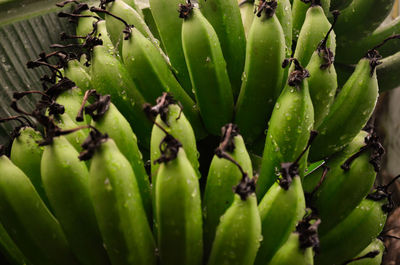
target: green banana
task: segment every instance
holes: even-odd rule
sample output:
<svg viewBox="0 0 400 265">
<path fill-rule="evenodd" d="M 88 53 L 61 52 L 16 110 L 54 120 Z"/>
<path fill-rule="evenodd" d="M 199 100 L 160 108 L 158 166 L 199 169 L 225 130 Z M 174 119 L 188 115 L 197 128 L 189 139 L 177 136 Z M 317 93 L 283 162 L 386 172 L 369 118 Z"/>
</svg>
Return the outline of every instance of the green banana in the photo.
<svg viewBox="0 0 400 265">
<path fill-rule="evenodd" d="M 386 39 L 393 35 L 400 34 L 400 18 L 394 20 L 389 23 L 378 28 L 371 34 L 363 37 L 363 39 L 351 42 L 351 45 L 341 45 L 338 43 L 336 60 L 341 63 L 348 64 L 353 64 L 357 62 L 370 48 L 375 46 L 381 43 Z M 400 48 L 399 45 L 400 41 L 398 39 L 397 42 L 393 42 L 389 45 L 382 47 L 378 48 L 380 54 L 384 57 L 390 56 L 398 52 Z"/>
<path fill-rule="evenodd" d="M 209 21 L 217 34 L 226 63 L 226 65 L 233 93 L 235 98 L 239 95 L 241 84 L 241 79 L 245 63 L 246 45 L 246 39 L 237 0 L 215 0 L 211 1 L 201 0 L 199 2 L 200 9 L 205 18 Z"/>
<path fill-rule="evenodd" d="M 298 166 L 297 162 L 292 163 L 282 164 L 281 175 L 264 196 L 259 204 L 259 209 L 262 227 L 262 235 L 263 239 L 255 261 L 255 265 L 268 264 L 278 250 L 288 239 L 291 233 L 295 228 L 298 221 L 302 219 L 305 213 L 305 199 L 298 170 Z"/>
<path fill-rule="evenodd" d="M 370 244 L 354 258 L 346 262 L 345 264 L 358 265 L 380 265 L 382 264 L 382 260 L 383 254 L 385 250 L 385 247 L 382 241 L 378 239 L 376 239 Z"/>
<path fill-rule="evenodd" d="M 151 137 L 150 154 L 151 168 L 151 172 L 153 187 L 155 187 L 159 168 L 160 166 L 156 161 L 161 155 L 160 145 L 166 135 L 164 131 L 166 131 L 181 142 L 183 148 L 187 154 L 187 157 L 196 173 L 196 174 L 200 179 L 199 164 L 198 160 L 199 154 L 196 145 L 195 133 L 190 123 L 182 112 L 181 108 L 170 94 L 165 93 L 157 99 L 157 104 L 152 108 L 149 104 L 144 110 L 154 119 L 157 124 L 153 126 Z"/>
<path fill-rule="evenodd" d="M 93 264 L 101 264 L 106 265 L 110 264 L 105 250 L 103 247 L 102 241 L 89 192 L 88 182 L 89 180 L 89 173 L 86 164 L 78 160 L 78 153 L 64 136 L 54 138 L 50 145 L 46 145 L 44 149 L 40 168 L 44 187 L 52 208 L 63 229 L 72 251 L 76 256 L 80 263 L 88 265 Z"/>
<path fill-rule="evenodd" d="M 141 197 L 143 202 L 143 206 L 146 212 L 149 222 L 152 220 L 151 191 L 149 179 L 142 161 L 143 157 L 138 147 L 137 138 L 132 129 L 129 123 L 113 104 L 110 101 L 110 96 L 108 95 L 103 96 L 99 94 L 97 94 L 95 90 L 88 90 L 85 95 L 85 100 L 92 96 L 96 99 L 91 105 L 85 107 L 85 113 L 92 116 L 92 125 L 98 130 L 103 133 L 105 133 L 113 139 L 121 152 L 130 163 L 135 175 Z M 81 119 L 83 115 L 83 108 L 81 110 L 75 119 Z"/>
<path fill-rule="evenodd" d="M 349 155 L 345 161 L 341 161 L 341 155 L 326 164 L 330 169 L 326 175 L 321 185 L 318 187 L 309 200 L 309 205 L 317 210 L 318 215 L 322 221 L 320 228 L 320 234 L 323 235 L 329 232 L 333 227 L 350 214 L 353 209 L 365 198 L 371 189 L 374 183 L 378 169 L 376 163 L 380 158 L 375 155 L 381 156 L 384 152 L 382 147 L 374 135 L 368 135 L 363 139 L 362 133 L 358 136 L 356 141 L 353 140 L 352 145 L 346 149 L 352 149 Z M 318 171 L 312 174 L 318 174 Z"/>
<path fill-rule="evenodd" d="M 292 7 L 293 38 L 296 42 L 300 35 L 301 29 L 304 25 L 306 22 L 307 14 L 309 9 L 309 5 L 311 2 L 311 7 L 316 6 L 321 6 L 326 16 L 329 12 L 330 2 L 332 0 L 293 0 Z M 319 25 L 316 22 L 313 26 L 315 27 Z"/>
<path fill-rule="evenodd" d="M 299 32 L 295 51 L 293 57 L 297 59 L 302 65 L 306 65 L 309 63 L 310 59 L 317 48 L 319 44 L 331 27 L 331 25 L 326 16 L 322 7 L 317 3 L 320 1 L 312 1 L 312 4 L 306 13 L 305 19 Z M 327 41 L 327 45 L 334 55 L 336 48 L 335 34 L 332 30 Z"/>
<path fill-rule="evenodd" d="M 231 121 L 233 114 L 233 98 L 231 86 L 226 68 L 226 64 L 222 52 L 216 33 L 207 19 L 203 16 L 198 8 L 194 8 L 192 4 L 188 3 L 187 5 L 181 5 L 181 15 L 184 19 L 182 27 L 182 44 L 184 53 L 196 99 L 206 129 L 212 134 L 217 135 L 223 125 Z"/>
<path fill-rule="evenodd" d="M 281 246 L 272 259 L 271 262 L 264 264 L 275 265 L 290 265 L 294 264 L 303 265 L 314 265 L 313 254 L 313 250 L 318 249 L 318 225 L 320 224 L 320 220 L 318 219 L 312 222 L 306 218 L 300 221 L 296 228 L 296 231 L 291 234 L 288 239 L 283 246 Z"/>
<path fill-rule="evenodd" d="M 223 215 L 217 228 L 210 255 L 207 265 L 253 265 L 260 244 L 261 234 L 261 225 L 259 213 L 257 207 L 257 202 L 255 194 L 255 183 L 254 179 L 250 179 L 243 170 L 243 176 L 238 185 L 234 187 L 234 199 L 232 204 Z M 236 161 L 239 165 L 241 163 Z"/>
<path fill-rule="evenodd" d="M 317 128 L 328 113 L 334 99 L 338 85 L 337 80 L 337 73 L 333 64 L 334 60 L 333 52 L 327 47 L 327 42 L 336 21 L 338 13 L 334 12 L 334 21 L 331 28 L 327 33 L 324 39 L 320 43 L 314 52 L 306 68 L 310 72 L 310 77 L 308 80 L 310 94 L 314 109 L 314 127 Z"/>
<path fill-rule="evenodd" d="M 191 97 L 185 92 L 176 79 L 155 46 L 135 28 L 132 28 L 130 35 L 127 39 L 123 41 L 122 54 L 124 63 L 130 75 L 140 91 L 147 101 L 154 104 L 157 98 L 164 92 L 171 93 L 174 98 L 183 106 L 183 111 L 193 127 L 196 134 L 197 138 L 203 138 L 207 134 L 202 123 L 199 111 Z"/>
<path fill-rule="evenodd" d="M 291 4 L 289 0 L 277 0 L 278 4 L 277 8 L 276 9 L 276 15 L 282 27 L 284 33 L 286 46 L 285 49 L 286 53 L 286 57 L 291 57 L 292 51 L 293 28 L 292 13 L 292 8 Z"/>
<path fill-rule="evenodd" d="M 309 92 L 308 83 L 306 79 L 309 75 L 308 71 L 301 66 L 297 60 L 294 60 L 295 64 L 295 71 L 291 72 L 289 76 L 288 81 L 282 93 L 279 97 L 276 103 L 269 123 L 263 155 L 263 160 L 258 180 L 257 191 L 257 197 L 260 201 L 277 178 L 276 172 L 279 172 L 280 164 L 289 161 L 294 161 L 305 148 L 310 135 L 314 120 L 314 112 Z"/>
<path fill-rule="evenodd" d="M 203 251 L 201 202 L 198 178 L 186 155 L 181 143 L 180 143 L 165 131 L 166 136 L 160 146 L 162 154 L 156 162 L 160 163 L 160 167 L 157 174 L 157 180 L 155 190 L 156 222 L 155 227 L 157 229 L 158 245 L 160 253 L 161 264 L 166 265 L 183 265 L 185 264 L 198 265 L 202 264 Z"/>
<path fill-rule="evenodd" d="M 91 68 L 92 84 L 101 94 L 110 94 L 115 105 L 130 123 L 134 132 L 138 137 L 138 143 L 143 146 L 149 146 L 150 141 L 149 137 L 151 129 L 151 124 L 148 120 L 142 109 L 145 100 L 138 90 L 136 86 L 132 80 L 123 64 L 116 58 L 107 52 L 107 48 L 101 45 L 98 45 L 93 48 L 93 55 Z"/>
<path fill-rule="evenodd" d="M 265 2 L 260 1 L 263 3 L 257 13 L 249 32 L 246 50 L 246 61 L 243 76 L 243 80 L 236 106 L 235 117 L 235 122 L 239 127 L 243 135 L 247 142 L 253 142 L 258 136 L 262 135 L 265 130 L 276 100 L 281 92 L 284 71 L 281 66 L 285 56 L 284 34 L 275 12 L 277 5 L 277 1 Z M 275 52 L 266 53 L 264 52 L 270 49 Z M 259 80 L 269 80 L 265 82 Z"/>
<path fill-rule="evenodd" d="M 156 264 L 155 248 L 155 244 L 142 202 L 134 172 L 128 161 L 119 150 L 114 141 L 96 130 L 92 130 L 88 138 L 83 146 L 85 151 L 80 154 L 80 160 L 92 159 L 89 174 L 89 188 L 93 203 L 97 220 L 103 240 L 105 249 L 106 249 L 112 264 L 119 265 L 147 264 L 151 265 Z"/>
<path fill-rule="evenodd" d="M 371 50 L 364 58 L 359 61 L 354 72 L 348 80 L 337 96 L 329 112 L 320 125 L 316 128 L 319 133 L 314 142 L 310 150 L 310 161 L 317 161 L 327 157 L 344 148 L 359 132 L 364 126 L 370 117 L 377 101 L 378 93 L 378 83 L 376 75 L 376 67 L 379 63 L 379 53 L 375 50 Z M 343 126 L 343 124 L 349 124 L 349 126 Z"/>
<path fill-rule="evenodd" d="M 68 245 L 59 223 L 47 208 L 37 193 L 29 178 L 4 155 L 0 156 L 0 165 L 2 176 L 0 179 L 0 220 L 10 236 L 25 256 L 35 265 L 52 265 L 56 264 L 65 265 L 77 265 L 79 264 L 71 252 Z"/>
<path fill-rule="evenodd" d="M 86 69 L 87 67 L 82 64 L 78 59 L 71 59 L 73 60 L 69 60 L 67 66 L 64 70 L 65 77 L 74 82 L 76 85 L 81 91 L 80 95 L 83 96 L 83 93 L 88 90 L 92 88 L 91 81 L 91 77 Z M 83 59 L 84 56 L 80 57 Z"/>
<path fill-rule="evenodd" d="M 40 162 L 42 157 L 43 151 L 43 147 L 39 146 L 38 142 L 42 139 L 40 132 L 30 127 L 22 127 L 18 132 L 19 135 L 14 139 L 11 148 L 10 158 L 12 162 L 24 172 L 29 178 L 38 193 L 47 206 L 49 206 L 49 202 L 43 187 L 41 176 L 40 167 Z"/>
<path fill-rule="evenodd" d="M 244 172 L 248 172 L 248 177 L 253 179 L 253 171 L 251 161 L 246 149 L 243 139 L 239 133 L 238 127 L 233 124 L 227 124 L 222 129 L 221 142 L 212 160 L 210 165 L 202 201 L 204 225 L 203 225 L 205 257 L 207 257 L 211 250 L 218 224 L 220 223 L 220 218 L 231 205 L 235 197 L 232 188 L 239 183 L 242 177 L 241 172 L 236 165 L 224 158 L 221 154 L 226 153 L 241 166 Z M 241 203 L 236 204 L 241 205 Z"/>
<path fill-rule="evenodd" d="M 363 36 L 367 36 L 373 32 L 391 12 L 395 0 L 353 0 L 349 6 L 341 12 L 341 16 L 335 29 L 339 45 L 345 46 L 349 45 L 349 42 L 360 40 Z"/>
<path fill-rule="evenodd" d="M 340 264 L 354 257 L 370 244 L 379 234 L 382 230 L 386 220 L 386 213 L 382 210 L 382 206 L 386 203 L 386 200 L 376 201 L 368 199 L 364 199 L 346 218 L 326 234 L 320 237 L 320 248 L 319 253 L 315 258 L 315 263 L 323 265 L 326 264 Z"/>
<path fill-rule="evenodd" d="M 163 45 L 170 60 L 172 65 L 176 71 L 175 73 L 180 84 L 191 97 L 194 98 L 192 87 L 182 47 L 182 21 L 179 17 L 177 11 L 178 4 L 185 4 L 185 0 L 149 0 L 150 8 L 157 26 Z"/>
</svg>

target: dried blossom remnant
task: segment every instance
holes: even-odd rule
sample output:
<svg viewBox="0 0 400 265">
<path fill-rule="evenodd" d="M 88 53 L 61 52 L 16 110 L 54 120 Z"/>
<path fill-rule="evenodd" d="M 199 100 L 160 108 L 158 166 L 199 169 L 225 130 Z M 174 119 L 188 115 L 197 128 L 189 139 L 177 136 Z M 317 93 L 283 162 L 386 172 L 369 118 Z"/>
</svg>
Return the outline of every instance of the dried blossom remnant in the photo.
<svg viewBox="0 0 400 265">
<path fill-rule="evenodd" d="M 295 69 L 289 74 L 288 81 L 288 85 L 294 87 L 299 88 L 301 85 L 304 79 L 310 77 L 310 75 L 307 69 L 306 69 L 301 66 L 299 61 L 295 58 L 288 58 L 290 59 L 285 59 L 282 64 L 282 67 L 285 68 L 293 62 L 295 66 Z"/>
<path fill-rule="evenodd" d="M 274 14 L 278 5 L 278 4 L 275 0 L 269 1 L 265 0 L 261 0 L 258 5 L 257 8 L 256 16 L 259 17 L 261 17 L 262 12 L 265 12 L 267 18 L 273 17 Z"/>
<path fill-rule="evenodd" d="M 161 153 L 160 157 L 156 160 L 155 159 L 154 164 L 159 163 L 159 164 L 164 163 L 166 163 L 173 160 L 177 157 L 179 150 L 182 146 L 182 144 L 170 134 L 166 134 L 166 135 L 160 143 L 159 148 Z"/>
<path fill-rule="evenodd" d="M 318 231 L 318 226 L 320 225 L 321 221 L 320 219 L 316 219 L 314 222 L 310 222 L 313 220 L 314 216 L 310 215 L 310 216 L 306 217 L 299 222 L 296 228 L 296 232 L 299 234 L 300 248 L 304 249 L 312 247 L 315 252 L 318 253 L 320 241 L 319 242 Z"/>
<path fill-rule="evenodd" d="M 159 96 L 156 100 L 156 105 L 152 106 L 151 104 L 147 103 L 143 104 L 143 108 L 148 117 L 152 120 L 154 120 L 159 114 L 161 119 L 167 126 L 169 126 L 168 121 L 167 121 L 169 109 L 169 105 L 174 104 L 178 104 L 181 109 L 181 113 L 182 111 L 182 106 L 173 98 L 171 94 L 164 92 L 160 98 Z M 181 114 L 180 113 L 177 119 L 179 119 Z"/>
<path fill-rule="evenodd" d="M 388 202 L 386 204 L 382 205 L 382 209 L 385 213 L 389 213 L 395 208 L 395 204 L 392 198 L 392 193 L 388 191 L 389 187 L 395 183 L 399 178 L 400 180 L 400 175 L 399 175 L 394 178 L 387 184 L 378 186 L 374 191 L 367 196 L 367 200 L 368 199 L 376 201 L 379 201 L 387 199 Z"/>
<path fill-rule="evenodd" d="M 235 136 L 239 135 L 239 129 L 237 125 L 235 124 L 229 123 L 221 128 L 221 137 L 220 144 L 218 148 L 219 149 L 221 149 L 221 151 L 227 151 L 231 153 L 233 152 L 235 148 L 234 139 Z"/>
<path fill-rule="evenodd" d="M 320 57 L 322 57 L 325 62 L 326 63 L 321 64 L 320 69 L 328 69 L 334 62 L 334 55 L 331 49 L 327 47 L 327 42 L 330 34 L 333 30 L 333 29 L 336 24 L 339 14 L 340 16 L 340 11 L 336 10 L 335 9 L 332 13 L 334 20 L 330 28 L 325 37 L 317 47 L 317 51 Z"/>
<path fill-rule="evenodd" d="M 187 3 L 185 4 L 179 4 L 179 8 L 178 10 L 179 14 L 179 18 L 187 19 L 190 15 L 191 14 L 194 7 L 190 0 L 187 0 Z"/>
<path fill-rule="evenodd" d="M 255 178 L 249 178 L 247 174 L 243 172 L 243 176 L 239 184 L 238 185 L 233 187 L 233 191 L 240 196 L 241 200 L 245 201 L 249 196 L 255 193 L 256 187 L 256 183 Z"/>
<path fill-rule="evenodd" d="M 81 145 L 84 150 L 80 153 L 78 158 L 82 161 L 84 161 L 88 160 L 92 158 L 95 152 L 101 145 L 102 144 L 108 140 L 108 136 L 106 133 L 104 134 L 97 130 L 92 127 L 93 130 L 90 131 L 89 135 Z"/>
</svg>

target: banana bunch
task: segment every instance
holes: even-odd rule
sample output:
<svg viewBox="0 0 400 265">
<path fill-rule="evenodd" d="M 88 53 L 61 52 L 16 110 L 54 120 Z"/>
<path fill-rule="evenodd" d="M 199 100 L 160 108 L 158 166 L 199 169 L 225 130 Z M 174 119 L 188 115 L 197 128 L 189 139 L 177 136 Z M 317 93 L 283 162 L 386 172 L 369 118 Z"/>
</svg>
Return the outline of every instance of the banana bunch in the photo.
<svg viewBox="0 0 400 265">
<path fill-rule="evenodd" d="M 51 45 L 54 50 L 27 63 L 28 68 L 44 67 L 49 73 L 41 78 L 43 89 L 14 93 L 11 107 L 18 115 L 0 118 L 0 122 L 17 121 L 21 124 L 12 133 L 13 140 L 9 147 L 0 146 L 0 251 L 12 265 L 294 265 L 380 264 L 384 250 L 381 239 L 387 215 L 394 207 L 388 188 L 397 178 L 383 186 L 373 186 L 384 150 L 374 130 L 374 110 L 379 94 L 400 84 L 396 74 L 400 70 L 399 21 L 380 27 L 393 5 L 394 0 L 263 0 L 238 2 L 234 0 L 200 0 L 195 3 L 182 0 L 149 0 L 150 8 L 141 9 L 133 0 L 102 0 L 99 5 L 90 7 L 75 0 L 67 0 L 56 5 L 71 8 L 58 13 L 76 25 L 76 35 L 61 33 L 61 39 L 69 43 Z M 34 110 L 25 109 L 18 101 L 27 95 L 38 98 Z"/>
</svg>

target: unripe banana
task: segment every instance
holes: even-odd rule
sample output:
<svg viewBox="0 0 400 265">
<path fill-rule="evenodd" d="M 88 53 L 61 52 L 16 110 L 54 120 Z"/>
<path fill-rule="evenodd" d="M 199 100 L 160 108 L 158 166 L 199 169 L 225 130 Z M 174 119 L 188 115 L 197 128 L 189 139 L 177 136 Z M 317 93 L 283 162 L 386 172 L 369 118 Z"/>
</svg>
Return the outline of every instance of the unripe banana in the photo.
<svg viewBox="0 0 400 265">
<path fill-rule="evenodd" d="M 240 1 L 239 5 L 242 21 L 243 26 L 246 38 L 247 38 L 248 34 L 254 18 L 255 17 L 254 12 L 254 1 L 249 0 L 245 0 L 241 2 Z"/>
<path fill-rule="evenodd" d="M 27 258 L 35 265 L 52 265 L 56 264 L 65 265 L 77 265 L 79 264 L 71 252 L 68 245 L 59 223 L 47 208 L 35 190 L 34 187 L 27 176 L 9 160 L 6 156 L 2 155 L 0 158 L 0 167 L 2 174 L 0 181 L 0 220 L 10 236 Z"/>
<path fill-rule="evenodd" d="M 296 231 L 291 234 L 289 238 L 282 247 L 281 246 L 272 259 L 270 263 L 264 263 L 271 265 L 290 265 L 294 264 L 303 265 L 314 265 L 313 254 L 313 250 L 318 248 L 318 227 L 320 220 L 313 221 L 312 225 L 310 220 L 305 219 L 300 221 L 296 228 Z"/>
<path fill-rule="evenodd" d="M 377 72 L 379 87 L 379 91 L 380 93 L 393 89 L 397 88 L 400 85 L 399 80 L 393 73 L 398 72 L 400 68 L 400 52 L 399 52 L 395 54 L 382 60 L 382 64 L 377 67 Z"/>
<path fill-rule="evenodd" d="M 380 265 L 382 264 L 382 260 L 383 254 L 385 251 L 385 247 L 383 243 L 380 239 L 376 239 L 370 244 L 354 258 L 348 261 L 344 264 L 359 265 Z"/>
<path fill-rule="evenodd" d="M 92 62 L 92 85 L 102 94 L 110 94 L 113 102 L 118 109 L 131 124 L 136 135 L 138 136 L 139 144 L 143 146 L 149 146 L 150 138 L 151 125 L 142 109 L 145 100 L 138 90 L 128 73 L 126 69 L 119 60 L 107 52 L 107 48 L 101 45 L 94 46 Z"/>
<path fill-rule="evenodd" d="M 375 181 L 377 168 L 373 164 L 380 158 L 374 157 L 377 153 L 380 157 L 384 150 L 377 140 L 374 135 L 366 135 L 365 140 L 358 136 L 358 141 L 353 141 L 351 147 L 353 150 L 344 162 L 338 164 L 341 156 L 337 156 L 337 160 L 331 160 L 327 165 L 330 169 L 326 175 L 322 183 L 312 195 L 309 201 L 310 206 L 316 209 L 318 214 L 322 221 L 320 228 L 320 234 L 324 235 L 330 231 L 335 225 L 348 216 L 355 207 L 364 199 L 371 189 Z"/>
<path fill-rule="evenodd" d="M 278 180 L 280 183 L 275 182 L 262 199 L 259 205 L 260 216 L 262 227 L 262 235 L 263 239 L 254 265 L 259 265 L 268 264 L 278 250 L 288 239 L 291 232 L 295 230 L 296 225 L 304 216 L 306 208 L 304 194 L 301 183 L 301 179 L 298 175 L 298 165 L 288 163 L 282 170 L 282 174 Z"/>
<path fill-rule="evenodd" d="M 42 157 L 43 151 L 43 147 L 39 146 L 38 141 L 42 140 L 41 133 L 30 127 L 24 127 L 19 130 L 19 134 L 13 141 L 11 149 L 10 157 L 11 161 L 25 173 L 29 178 L 38 193 L 47 206 L 49 202 L 43 187 L 41 176 L 40 167 L 40 162 Z"/>
<path fill-rule="evenodd" d="M 203 16 L 198 8 L 194 8 L 190 3 L 186 5 L 181 5 L 181 10 L 184 21 L 182 27 L 182 43 L 184 53 L 196 99 L 206 128 L 209 132 L 215 135 L 219 134 L 220 128 L 231 121 L 233 114 L 233 98 L 231 86 L 226 68 L 226 64 L 222 52 L 216 33 L 207 19 Z"/>
<path fill-rule="evenodd" d="M 360 40 L 363 36 L 367 36 L 375 30 L 391 12 L 395 0 L 353 0 L 349 6 L 341 12 L 341 16 L 335 29 L 339 45 L 347 46 L 350 41 Z"/>
<path fill-rule="evenodd" d="M 177 11 L 178 4 L 185 4 L 185 0 L 149 0 L 150 8 L 157 26 L 160 35 L 167 54 L 170 59 L 172 65 L 176 70 L 175 75 L 176 73 L 177 78 L 181 85 L 190 96 L 194 98 L 192 87 L 182 47 L 182 22 Z"/>
<path fill-rule="evenodd" d="M 81 91 L 80 95 L 83 96 L 83 93 L 88 90 L 92 88 L 91 81 L 91 77 L 86 69 L 87 67 L 82 64 L 79 60 L 75 59 L 68 61 L 68 64 L 64 71 L 66 77 L 75 83 L 76 85 Z"/>
<path fill-rule="evenodd" d="M 106 136 L 97 131 L 91 131 L 90 136 L 83 147 L 87 149 L 79 155 L 81 159 L 88 159 L 92 157 L 91 161 L 89 181 L 89 187 L 97 219 L 104 244 L 112 264 L 121 265 L 147 264 L 152 265 L 156 264 L 155 248 L 155 244 L 149 224 L 147 220 L 146 215 L 134 173 L 128 161 L 118 149 L 114 141 Z"/>
<path fill-rule="evenodd" d="M 332 0 L 293 0 L 292 7 L 293 32 L 293 39 L 296 40 L 300 37 L 299 36 L 301 29 L 306 23 L 306 19 L 309 8 L 310 8 L 309 3 L 311 3 L 311 7 L 316 6 L 314 5 L 321 6 L 326 16 L 329 12 L 330 2 Z M 314 26 L 318 26 L 317 22 Z"/>
<path fill-rule="evenodd" d="M 331 0 L 330 7 L 331 10 L 342 10 L 346 8 L 351 4 L 353 0 Z"/>
<path fill-rule="evenodd" d="M 244 174 L 242 180 L 235 188 L 234 200 L 232 204 L 226 211 L 222 217 L 217 229 L 210 256 L 207 265 L 253 265 L 260 244 L 261 234 L 261 226 L 259 213 L 257 207 L 257 202 L 255 194 L 255 182 Z"/>
<path fill-rule="evenodd" d="M 239 94 L 241 85 L 241 79 L 245 63 L 246 45 L 246 39 L 237 0 L 215 0 L 211 1 L 201 0 L 199 2 L 201 12 L 210 23 L 216 32 L 220 43 L 225 61 L 234 97 L 236 98 Z"/>
<path fill-rule="evenodd" d="M 101 238 L 89 192 L 88 182 L 89 180 L 89 173 L 85 164 L 78 159 L 79 154 L 66 138 L 62 136 L 54 138 L 52 143 L 44 148 L 41 164 L 41 170 L 43 185 L 55 214 L 60 223 L 73 252 L 76 256 L 80 263 L 88 265 L 93 264 L 99 264 L 106 265 L 110 264 Z"/>
<path fill-rule="evenodd" d="M 166 265 L 186 265 L 184 264 L 198 265 L 202 264 L 203 253 L 201 201 L 198 178 L 186 155 L 182 145 L 168 133 L 160 147 L 164 146 L 162 150 L 162 154 L 157 161 L 161 163 L 158 171 L 155 192 L 156 220 L 155 228 L 157 229 L 158 245 L 160 253 L 161 264 Z"/>
<path fill-rule="evenodd" d="M 307 65 L 309 62 L 312 55 L 315 51 L 319 44 L 331 27 L 331 25 L 326 16 L 323 9 L 319 4 L 313 3 L 310 8 L 308 8 L 305 18 L 304 23 L 299 31 L 298 36 L 294 58 L 298 59 L 302 65 Z M 336 47 L 335 34 L 332 30 L 327 41 L 327 47 L 335 54 Z"/>
<path fill-rule="evenodd" d="M 123 41 L 123 48 L 122 53 L 125 66 L 136 85 L 138 89 L 149 103 L 155 104 L 157 98 L 164 92 L 170 93 L 182 105 L 184 114 L 189 120 L 196 134 L 197 138 L 203 138 L 207 134 L 202 123 L 199 110 L 192 99 L 182 88 L 170 70 L 164 59 L 153 44 L 135 28 L 132 28 L 129 39 Z"/>
<path fill-rule="evenodd" d="M 364 126 L 370 117 L 377 101 L 378 93 L 378 84 L 376 76 L 376 65 L 379 64 L 377 59 L 379 55 L 376 51 L 371 50 L 365 58 L 361 59 L 357 65 L 356 69 L 337 96 L 328 114 L 317 129 L 319 133 L 314 142 L 310 150 L 310 161 L 316 161 L 321 160 L 342 149 L 355 137 Z M 348 124 L 348 126 L 343 126 L 343 124 Z"/>
<path fill-rule="evenodd" d="M 251 161 L 246 149 L 243 139 L 239 133 L 237 125 L 231 124 L 227 124 L 222 129 L 222 133 L 221 142 L 211 162 L 207 178 L 207 181 L 202 200 L 204 223 L 204 240 L 205 258 L 209 255 L 214 239 L 218 224 L 220 223 L 220 218 L 231 205 L 235 197 L 232 188 L 238 184 L 242 177 L 242 173 L 235 164 L 221 156 L 221 152 L 226 152 L 241 166 L 244 172 L 248 172 L 249 179 L 253 177 L 253 171 Z"/>
<path fill-rule="evenodd" d="M 143 158 L 137 143 L 137 138 L 132 129 L 129 123 L 125 118 L 111 102 L 109 95 L 102 96 L 94 92 L 96 91 L 88 91 L 85 96 L 85 100 L 91 95 L 95 94 L 95 102 L 85 108 L 85 112 L 93 117 L 92 120 L 92 125 L 98 130 L 103 133 L 105 133 L 113 139 L 121 152 L 129 162 L 134 172 L 135 176 L 143 203 L 143 206 L 146 212 L 149 222 L 152 220 L 151 190 L 148 176 L 144 167 Z M 76 119 L 81 118 L 84 113 L 80 112 Z"/>
<path fill-rule="evenodd" d="M 246 60 L 241 89 L 236 105 L 235 122 L 239 127 L 243 135 L 247 142 L 254 142 L 265 130 L 275 102 L 281 91 L 284 71 L 281 66 L 285 56 L 284 34 L 280 23 L 277 17 L 274 13 L 277 6 L 277 1 L 265 2 L 260 1 L 263 3 L 257 13 L 249 32 L 246 50 Z M 275 52 L 264 52 L 270 50 Z M 264 82 L 259 80 L 269 80 Z"/>
<path fill-rule="evenodd" d="M 386 202 L 386 200 L 376 201 L 368 199 L 364 199 L 351 213 L 345 219 L 326 234 L 320 237 L 320 249 L 319 253 L 315 258 L 315 262 L 322 265 L 341 264 L 350 259 L 359 253 L 371 243 L 379 234 L 382 230 L 386 220 L 387 215 L 383 212 L 382 207 Z"/>
<path fill-rule="evenodd" d="M 314 121 L 314 113 L 309 91 L 307 79 L 308 75 L 308 71 L 301 67 L 302 66 L 295 60 L 296 70 L 290 74 L 288 83 L 279 97 L 275 105 L 269 124 L 263 155 L 263 160 L 258 180 L 257 193 L 257 198 L 260 200 L 276 180 L 277 178 L 276 172 L 279 172 L 281 163 L 289 161 L 294 161 L 306 147 Z"/>
</svg>

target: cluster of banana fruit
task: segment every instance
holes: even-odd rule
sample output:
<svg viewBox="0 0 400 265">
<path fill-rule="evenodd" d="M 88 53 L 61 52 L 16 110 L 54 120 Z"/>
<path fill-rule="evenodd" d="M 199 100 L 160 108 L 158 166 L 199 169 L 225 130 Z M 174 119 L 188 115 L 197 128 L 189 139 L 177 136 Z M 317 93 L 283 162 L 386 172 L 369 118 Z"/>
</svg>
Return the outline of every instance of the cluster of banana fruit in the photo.
<svg viewBox="0 0 400 265">
<path fill-rule="evenodd" d="M 57 5 L 68 8 L 58 14 L 77 25 L 75 35 L 61 33 L 61 40 L 70 40 L 67 44 L 52 44 L 54 52 L 40 54 L 38 58 L 27 63 L 28 68 L 44 67 L 50 72 L 41 79 L 43 89 L 14 93 L 11 107 L 19 115 L 1 118 L 0 122 L 16 120 L 22 124 L 14 130 L 11 148 L 0 148 L 0 250 L 11 264 L 42 265 L 295 265 L 380 264 L 384 250 L 382 238 L 387 215 L 394 207 L 388 188 L 397 178 L 386 185 L 373 187 L 384 151 L 374 131 L 373 113 L 379 93 L 377 71 L 385 71 L 393 83 L 399 49 L 396 45 L 398 22 L 377 28 L 393 7 L 394 0 L 266 0 L 237 2 L 233 0 L 200 0 L 196 3 L 182 0 L 150 0 L 150 8 L 141 9 L 131 0 L 102 0 L 99 5 L 90 7 L 75 0 L 68 0 Z M 35 109 L 26 110 L 18 101 L 27 95 L 38 98 Z M 336 58 L 349 68 L 354 67 L 349 76 L 337 70 Z M 214 141 L 220 135 L 219 145 Z"/>
</svg>

